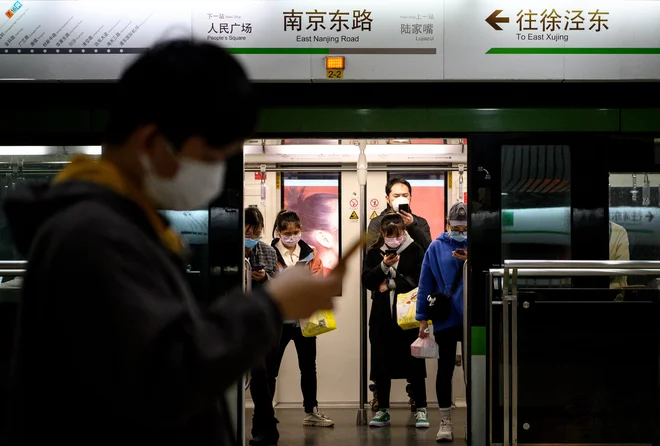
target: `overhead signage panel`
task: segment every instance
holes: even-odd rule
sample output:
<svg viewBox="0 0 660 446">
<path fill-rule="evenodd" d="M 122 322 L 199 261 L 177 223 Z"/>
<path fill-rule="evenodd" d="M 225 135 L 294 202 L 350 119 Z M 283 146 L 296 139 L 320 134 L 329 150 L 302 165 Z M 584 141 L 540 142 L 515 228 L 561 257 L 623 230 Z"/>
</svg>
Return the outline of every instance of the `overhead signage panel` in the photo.
<svg viewBox="0 0 660 446">
<path fill-rule="evenodd" d="M 229 48 L 245 62 L 253 78 L 282 79 L 290 78 L 322 80 L 327 77 L 325 58 L 331 56 L 345 56 L 345 66 L 342 78 L 351 80 L 442 79 L 442 1 L 412 1 L 403 6 L 397 3 L 367 0 L 299 0 L 295 1 L 228 2 L 197 4 L 193 7 L 192 30 L 195 38 L 216 42 Z"/>
<path fill-rule="evenodd" d="M 20 1 L 0 1 L 0 78 L 49 80 L 116 79 L 131 60 L 156 42 L 173 37 L 192 37 L 224 46 L 239 57 L 254 80 L 338 82 L 348 81 L 497 80 L 599 80 L 660 79 L 660 1 L 632 0 L 560 0 L 543 5 L 534 1 L 454 0 L 393 2 L 366 0 L 270 0 L 207 2 L 81 0 L 77 1 Z M 326 57 L 342 56 L 345 64 L 339 76 L 326 66 Z"/>
<path fill-rule="evenodd" d="M 515 1 L 469 0 L 464 2 L 447 2 L 445 12 L 445 79 L 504 79 L 547 80 L 656 79 L 660 77 L 660 1 L 607 1 L 557 0 L 546 4 L 533 1 Z"/>
</svg>

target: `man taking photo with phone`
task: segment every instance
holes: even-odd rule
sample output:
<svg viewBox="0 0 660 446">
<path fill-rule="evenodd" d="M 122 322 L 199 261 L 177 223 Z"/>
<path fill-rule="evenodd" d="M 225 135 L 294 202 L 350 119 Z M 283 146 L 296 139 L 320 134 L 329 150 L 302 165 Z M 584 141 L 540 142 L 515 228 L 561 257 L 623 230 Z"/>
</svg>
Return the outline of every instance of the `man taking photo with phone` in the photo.
<svg viewBox="0 0 660 446">
<path fill-rule="evenodd" d="M 368 229 L 368 235 L 369 237 L 368 246 L 370 246 L 377 240 L 380 233 L 381 221 L 386 214 L 394 212 L 402 216 L 407 231 L 411 238 L 426 251 L 431 242 L 431 236 L 430 227 L 426 219 L 412 213 L 411 208 L 412 188 L 409 182 L 405 179 L 401 177 L 390 178 L 386 186 L 386 199 L 388 206 L 380 215 L 371 220 Z"/>
</svg>

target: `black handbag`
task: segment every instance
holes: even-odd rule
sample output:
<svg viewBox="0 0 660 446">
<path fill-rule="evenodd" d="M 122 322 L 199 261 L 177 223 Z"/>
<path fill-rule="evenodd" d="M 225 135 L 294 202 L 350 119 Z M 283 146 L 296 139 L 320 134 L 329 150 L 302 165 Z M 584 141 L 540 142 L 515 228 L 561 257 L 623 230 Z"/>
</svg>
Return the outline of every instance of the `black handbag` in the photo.
<svg viewBox="0 0 660 446">
<path fill-rule="evenodd" d="M 461 264 L 458 269 L 455 276 L 454 281 L 450 290 L 449 295 L 440 292 L 432 293 L 427 296 L 427 315 L 428 319 L 434 322 L 441 322 L 447 320 L 451 314 L 452 297 L 459 285 L 463 275 L 463 268 Z"/>
</svg>

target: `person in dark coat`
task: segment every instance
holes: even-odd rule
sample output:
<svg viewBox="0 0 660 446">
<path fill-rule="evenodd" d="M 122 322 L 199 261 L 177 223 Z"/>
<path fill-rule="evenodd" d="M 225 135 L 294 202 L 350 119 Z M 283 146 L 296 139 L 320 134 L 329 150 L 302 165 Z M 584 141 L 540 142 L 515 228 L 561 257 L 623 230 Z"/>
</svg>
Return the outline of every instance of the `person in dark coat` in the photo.
<svg viewBox="0 0 660 446">
<path fill-rule="evenodd" d="M 373 292 L 372 297 L 373 301 L 369 320 L 371 349 L 371 380 L 375 382 L 378 396 L 378 411 L 369 426 L 377 427 L 389 425 L 390 421 L 389 407 L 391 379 L 406 379 L 411 384 L 416 406 L 416 426 L 422 428 L 429 427 L 426 399 L 426 370 L 425 361 L 411 356 L 410 346 L 418 337 L 418 329 L 404 330 L 397 324 L 396 303 L 396 295 L 414 290 L 419 280 L 424 251 L 406 232 L 403 217 L 397 214 L 390 214 L 383 217 L 379 237 L 369 250 L 364 263 L 362 277 L 364 286 Z"/>
<path fill-rule="evenodd" d="M 376 242 L 380 234 L 381 222 L 385 215 L 393 213 L 397 213 L 402 216 L 407 233 L 411 236 L 416 243 L 426 250 L 431 242 L 431 234 L 430 227 L 427 220 L 420 216 L 413 214 L 410 208 L 412 197 L 412 187 L 409 181 L 402 177 L 394 177 L 388 181 L 385 188 L 387 208 L 371 220 L 368 227 L 368 244 L 370 245 Z M 409 383 L 406 388 L 409 398 L 410 409 L 416 413 L 416 405 L 412 391 L 412 385 Z M 374 401 L 377 406 L 378 403 L 377 389 L 374 393 Z M 408 212 L 402 208 L 408 205 Z"/>
<path fill-rule="evenodd" d="M 238 289 L 208 305 L 197 302 L 186 276 L 183 243 L 157 209 L 182 210 L 206 209 L 224 188 L 227 158 L 240 153 L 243 140 L 253 132 L 257 114 L 249 80 L 238 62 L 222 48 L 208 43 L 180 40 L 158 45 L 139 57 L 116 84 L 101 158 L 77 157 L 52 182 L 20 189 L 5 201 L 4 209 L 16 247 L 28 262 L 21 298 L 10 379 L 9 418 L 3 446 L 26 446 L 63 442 L 70 446 L 129 443 L 165 446 L 227 446 L 237 443 L 224 395 L 251 367 L 259 363 L 277 344 L 283 319 L 305 319 L 317 310 L 330 309 L 342 283 L 343 264 L 326 278 L 314 277 L 300 268 L 292 268 L 248 295 Z M 241 265 L 244 256 L 238 251 L 224 253 Z M 198 103 L 204 96 L 208 100 L 206 108 Z"/>
</svg>

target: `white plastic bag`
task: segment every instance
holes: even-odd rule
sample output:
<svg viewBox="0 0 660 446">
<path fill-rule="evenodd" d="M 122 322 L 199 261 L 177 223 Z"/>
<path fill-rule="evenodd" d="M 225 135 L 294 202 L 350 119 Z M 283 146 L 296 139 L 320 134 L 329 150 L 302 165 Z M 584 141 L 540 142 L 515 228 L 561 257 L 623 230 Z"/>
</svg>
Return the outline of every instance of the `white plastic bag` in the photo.
<svg viewBox="0 0 660 446">
<path fill-rule="evenodd" d="M 429 359 L 439 359 L 439 348 L 432 334 L 431 333 L 428 337 L 424 338 L 419 338 L 411 344 L 411 355 L 416 358 Z M 429 331 L 427 328 L 427 332 Z"/>
</svg>

